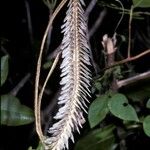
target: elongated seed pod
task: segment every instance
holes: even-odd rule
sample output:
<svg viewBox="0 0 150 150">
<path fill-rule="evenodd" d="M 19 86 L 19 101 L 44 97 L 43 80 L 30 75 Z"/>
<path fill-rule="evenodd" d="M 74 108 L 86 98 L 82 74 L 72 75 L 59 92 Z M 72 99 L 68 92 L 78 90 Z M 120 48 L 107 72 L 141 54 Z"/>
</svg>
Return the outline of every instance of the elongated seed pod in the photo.
<svg viewBox="0 0 150 150">
<path fill-rule="evenodd" d="M 85 102 L 88 101 L 88 97 L 90 96 L 90 89 L 89 91 L 91 77 L 91 73 L 87 66 L 91 65 L 90 60 L 90 55 L 87 37 L 86 32 L 87 34 L 87 24 L 85 19 L 84 12 L 82 6 L 85 5 L 83 0 L 69 0 L 68 7 L 62 28 L 62 32 L 64 35 L 61 48 L 63 61 L 60 67 L 62 71 L 61 74 L 61 79 L 60 83 L 62 86 L 60 95 L 58 99 L 58 103 L 60 107 L 55 117 L 54 118 L 58 120 L 49 130 L 48 132 L 51 133 L 51 137 L 47 138 L 44 142 L 48 145 L 46 149 L 53 150 L 61 150 L 68 147 L 68 141 L 70 137 L 74 141 L 73 133 L 76 129 L 80 133 L 79 129 L 85 121 L 83 115 L 83 111 L 87 112 L 86 111 L 87 106 Z"/>
</svg>

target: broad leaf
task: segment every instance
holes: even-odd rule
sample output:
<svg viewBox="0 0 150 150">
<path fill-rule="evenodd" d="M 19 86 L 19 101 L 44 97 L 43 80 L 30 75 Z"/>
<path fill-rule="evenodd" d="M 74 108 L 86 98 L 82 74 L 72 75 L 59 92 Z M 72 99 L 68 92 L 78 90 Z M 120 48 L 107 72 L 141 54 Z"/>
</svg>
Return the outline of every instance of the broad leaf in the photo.
<svg viewBox="0 0 150 150">
<path fill-rule="evenodd" d="M 133 2 L 134 6 L 139 7 L 150 7 L 150 0 L 133 0 Z"/>
<path fill-rule="evenodd" d="M 5 57 L 4 55 L 1 59 L 1 86 L 4 84 L 7 78 L 8 74 L 8 60 L 9 56 L 7 54 Z"/>
<path fill-rule="evenodd" d="M 113 148 L 115 144 L 114 142 L 115 140 L 114 136 L 113 131 L 115 127 L 112 125 L 110 125 L 102 129 L 97 129 L 92 131 L 87 135 L 77 142 L 76 147 L 75 145 L 75 150 L 113 150 Z"/>
<path fill-rule="evenodd" d="M 89 109 L 88 118 L 90 125 L 91 129 L 92 128 L 99 124 L 106 116 L 109 110 L 108 109 L 107 105 L 108 101 L 108 96 L 106 95 L 102 95 L 104 96 L 99 97 L 95 100 L 93 102 L 90 106 Z"/>
<path fill-rule="evenodd" d="M 147 102 L 146 107 L 150 109 L 150 98 Z"/>
<path fill-rule="evenodd" d="M 115 116 L 121 119 L 131 121 L 139 121 L 138 117 L 137 116 L 136 112 L 133 107 L 129 104 L 127 98 L 122 94 L 118 94 L 120 93 L 113 95 L 109 102 L 108 101 L 108 106 L 111 113 Z"/>
<path fill-rule="evenodd" d="M 0 106 L 1 110 L 0 109 L 1 113 L 1 124 L 3 125 L 12 126 L 16 126 L 28 124 L 33 122 L 34 120 L 34 115 L 32 110 L 26 106 L 25 105 L 21 105 L 18 99 L 18 98 L 15 97 L 11 95 L 2 95 L 1 98 L 0 103 L 1 101 L 1 108 Z"/>
<path fill-rule="evenodd" d="M 143 128 L 146 135 L 150 137 L 150 115 L 149 115 L 146 117 L 145 118 L 143 122 Z"/>
</svg>

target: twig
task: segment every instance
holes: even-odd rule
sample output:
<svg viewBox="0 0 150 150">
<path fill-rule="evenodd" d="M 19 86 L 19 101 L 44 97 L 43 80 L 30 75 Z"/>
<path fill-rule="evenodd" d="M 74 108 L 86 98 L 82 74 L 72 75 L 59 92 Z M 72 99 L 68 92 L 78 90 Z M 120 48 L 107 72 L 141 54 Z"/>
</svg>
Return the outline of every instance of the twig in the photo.
<svg viewBox="0 0 150 150">
<path fill-rule="evenodd" d="M 89 31 L 89 37 L 91 37 L 96 31 L 102 22 L 106 14 L 106 9 L 105 9 L 101 12 L 100 13 L 96 21 L 92 27 Z"/>
<path fill-rule="evenodd" d="M 150 79 L 150 71 L 149 71 L 142 73 L 134 76 L 127 79 L 122 80 L 118 81 L 117 80 L 117 84 L 118 88 L 120 88 L 124 86 L 126 86 L 133 83 L 137 82 L 141 80 L 148 79 Z"/>
<path fill-rule="evenodd" d="M 85 15 L 88 20 L 89 16 L 89 15 L 93 9 L 97 2 L 97 0 L 91 0 L 91 1 L 88 6 L 85 12 Z"/>
<path fill-rule="evenodd" d="M 103 71 L 105 70 L 113 67 L 119 65 L 129 62 L 136 60 L 150 53 L 150 49 L 147 50 L 135 56 L 128 58 L 125 59 L 114 63 L 114 64 L 110 66 L 105 68 Z"/>
<path fill-rule="evenodd" d="M 88 36 L 90 42 L 90 39 L 94 34 L 101 24 L 103 20 L 105 15 L 106 15 L 106 9 L 105 9 L 101 12 L 100 13 L 97 19 L 89 31 Z M 93 54 L 90 48 L 90 53 L 92 65 L 93 65 L 96 75 L 98 71 L 97 67 L 97 63 L 96 65 L 95 61 L 93 57 Z"/>
<path fill-rule="evenodd" d="M 27 19 L 28 28 L 30 43 L 31 41 L 31 46 L 33 46 L 34 41 L 33 38 L 34 40 L 33 35 L 32 25 L 31 16 L 30 9 L 29 2 L 26 0 L 25 0 L 25 4 Z"/>
<path fill-rule="evenodd" d="M 29 73 L 24 76 L 26 77 L 22 77 L 24 78 L 18 83 L 14 89 L 13 88 L 11 92 L 10 93 L 10 94 L 16 96 L 17 94 L 20 90 L 25 84 L 29 79 L 31 75 L 30 73 Z"/>
<path fill-rule="evenodd" d="M 133 61 L 142 57 L 148 54 L 149 52 L 150 54 L 150 49 L 147 50 L 135 56 L 129 58 L 123 59 L 125 60 L 119 61 L 114 63 L 115 66 L 118 65 L 132 61 Z"/>
<path fill-rule="evenodd" d="M 55 68 L 57 64 L 59 59 L 60 53 L 58 53 L 56 57 L 50 70 L 46 78 L 41 90 L 39 94 L 38 100 L 38 102 L 39 100 L 38 105 L 39 108 L 37 109 L 40 110 L 42 97 L 43 97 L 43 93 L 47 84 L 47 83 Z M 38 117 L 39 115 L 39 120 L 41 120 L 41 116 L 40 111 L 38 111 L 37 114 Z"/>
<path fill-rule="evenodd" d="M 131 6 L 130 16 L 129 21 L 129 32 L 128 45 L 128 51 L 127 58 L 130 58 L 130 55 L 131 51 L 130 53 L 131 49 L 131 31 L 132 33 L 131 28 L 132 21 L 133 9 L 135 7 Z"/>
<path fill-rule="evenodd" d="M 115 34 L 120 24 L 123 19 L 125 11 L 125 9 L 122 2 L 120 0 L 116 0 L 114 1 L 118 2 L 122 9 L 122 14 L 115 28 L 114 32 Z"/>
<path fill-rule="evenodd" d="M 46 41 L 45 47 L 45 51 L 47 54 L 51 41 L 51 35 L 53 27 L 51 26 L 49 29 Z M 52 15 L 52 11 L 50 11 L 49 18 L 50 19 Z"/>
<path fill-rule="evenodd" d="M 96 21 L 92 27 L 89 31 L 89 33 L 87 30 L 87 32 L 89 43 L 90 46 L 90 39 L 96 31 L 102 22 L 103 19 L 106 13 L 106 12 L 105 8 L 102 12 L 100 12 L 99 16 Z M 98 71 L 97 70 L 97 65 L 94 60 L 92 50 L 91 52 L 91 48 L 90 51 L 91 61 L 94 68 L 96 75 Z"/>
<path fill-rule="evenodd" d="M 60 49 L 61 43 L 54 51 L 47 56 L 47 60 L 51 60 L 51 59 L 55 58 L 60 51 Z"/>
<path fill-rule="evenodd" d="M 49 21 L 53 13 L 54 7 L 55 9 L 56 1 L 58 0 L 52 1 L 50 2 L 49 0 L 45 1 L 43 0 L 43 1 L 45 4 L 45 6 L 46 4 L 49 9 Z M 48 50 L 51 42 L 51 35 L 53 27 L 51 24 L 51 28 L 50 26 L 49 30 L 46 41 L 45 48 L 45 49 L 46 54 Z"/>
<path fill-rule="evenodd" d="M 120 7 L 111 6 L 109 3 L 108 5 L 106 4 L 99 3 L 100 6 L 107 7 L 113 9 L 122 11 L 122 8 Z M 143 14 L 141 15 L 150 15 L 150 14 L 147 10 L 147 12 L 146 12 L 137 11 L 133 12 L 133 14 L 139 15 Z M 125 14 L 129 15 L 131 10 L 127 9 L 124 9 Z"/>
<path fill-rule="evenodd" d="M 42 122 L 44 126 L 44 132 L 43 130 L 44 134 L 46 134 L 49 127 L 53 118 L 53 114 L 52 116 L 53 112 L 53 109 L 54 111 L 57 103 L 57 100 L 60 93 L 59 89 L 55 94 L 53 98 L 52 97 L 51 101 L 42 112 L 43 118 L 42 116 L 43 122 Z M 49 116 L 45 118 L 44 116 Z"/>
<path fill-rule="evenodd" d="M 115 35 L 111 38 L 110 39 L 106 33 L 103 37 L 102 46 L 103 44 L 104 50 L 107 52 L 105 52 L 107 56 L 107 62 L 106 64 L 108 67 L 114 64 L 115 63 L 115 59 L 116 45 L 116 34 L 113 34 Z M 111 90 L 116 91 L 117 89 L 116 83 L 116 79 L 114 75 L 113 74 L 113 79 L 111 83 L 110 88 Z"/>
<path fill-rule="evenodd" d="M 40 52 L 37 64 L 37 68 L 35 80 L 35 91 L 34 106 L 35 120 L 36 130 L 39 137 L 42 143 L 44 144 L 44 136 L 42 132 L 41 126 L 40 113 L 40 106 L 38 105 L 42 102 L 39 102 L 38 97 L 38 88 L 39 84 L 40 72 L 41 67 L 42 55 L 44 47 L 45 42 L 49 29 L 52 24 L 54 19 L 64 5 L 67 1 L 68 0 L 62 0 L 61 2 L 56 9 L 53 14 L 50 20 L 49 21 L 49 22 L 43 37 L 41 46 L 40 51 Z"/>
</svg>

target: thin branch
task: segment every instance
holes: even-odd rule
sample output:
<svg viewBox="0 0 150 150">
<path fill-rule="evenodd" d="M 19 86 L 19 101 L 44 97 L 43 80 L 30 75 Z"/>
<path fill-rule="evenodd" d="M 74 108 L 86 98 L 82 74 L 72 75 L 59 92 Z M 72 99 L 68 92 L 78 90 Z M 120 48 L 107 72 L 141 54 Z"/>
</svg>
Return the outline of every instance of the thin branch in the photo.
<svg viewBox="0 0 150 150">
<path fill-rule="evenodd" d="M 100 12 L 99 16 L 92 27 L 87 34 L 89 39 L 88 40 L 89 42 L 89 46 L 91 47 L 90 44 L 90 39 L 96 31 L 102 22 L 103 19 L 106 13 L 106 12 L 105 8 L 102 12 Z M 97 70 L 97 64 L 95 63 L 91 49 L 91 48 L 90 49 L 90 53 L 92 65 L 94 68 L 96 75 L 98 71 Z"/>
<path fill-rule="evenodd" d="M 121 61 L 115 62 L 114 66 L 115 64 L 115 66 L 118 65 L 132 61 L 133 61 L 142 57 L 150 53 L 150 49 L 147 50 L 135 56 L 128 58 L 125 59 Z"/>
<path fill-rule="evenodd" d="M 51 101 L 42 112 L 42 114 L 43 118 L 42 116 L 43 122 L 42 123 L 44 126 L 44 131 L 43 131 L 46 136 L 47 131 L 49 127 L 52 122 L 53 116 L 53 109 L 54 111 L 57 103 L 58 96 L 59 98 L 60 91 L 58 90 L 55 94 L 54 96 L 51 100 Z M 47 117 L 45 119 L 45 116 L 49 116 Z"/>
<path fill-rule="evenodd" d="M 29 73 L 24 76 L 26 77 L 23 77 L 23 78 L 17 85 L 13 90 L 12 88 L 12 92 L 11 90 L 10 94 L 16 96 L 17 94 L 20 90 L 25 84 L 29 79 L 31 75 L 30 73 Z"/>
<path fill-rule="evenodd" d="M 89 15 L 93 9 L 97 2 L 97 0 L 91 0 L 91 1 L 88 6 L 85 12 L 85 15 L 88 19 L 89 17 Z"/>
<path fill-rule="evenodd" d="M 150 53 L 150 49 L 147 50 L 135 56 L 128 58 L 125 59 L 114 63 L 114 64 L 109 67 L 106 67 L 103 71 L 105 70 L 113 67 L 119 65 L 129 62 L 136 60 Z"/>
<path fill-rule="evenodd" d="M 53 30 L 52 24 L 49 29 L 48 34 L 46 40 L 45 44 L 46 42 L 45 47 L 45 52 L 47 53 L 48 52 L 51 41 L 52 28 Z M 52 15 L 52 11 L 50 11 L 49 17 L 50 19 Z"/>
<path fill-rule="evenodd" d="M 122 8 L 120 7 L 111 6 L 109 3 L 108 5 L 106 4 L 99 3 L 100 6 L 107 7 L 113 9 L 122 11 Z M 150 15 L 150 12 L 147 11 L 143 12 L 139 11 L 135 11 L 134 13 L 133 11 L 133 15 L 142 15 L 140 14 L 145 15 Z M 127 9 L 124 9 L 125 14 L 129 15 L 131 10 Z"/>
<path fill-rule="evenodd" d="M 30 6 L 28 1 L 26 0 L 25 0 L 25 4 L 27 19 L 28 28 L 30 43 L 31 41 L 31 46 L 33 46 L 34 41 L 33 38 L 34 40 L 33 36 L 32 23 L 30 10 Z"/>
<path fill-rule="evenodd" d="M 41 67 L 42 55 L 44 47 L 44 46 L 46 39 L 49 29 L 52 24 L 54 19 L 64 5 L 67 1 L 68 0 L 62 0 L 61 2 L 56 9 L 53 14 L 50 20 L 49 21 L 48 25 L 44 34 L 41 45 L 40 52 L 37 64 L 37 68 L 35 80 L 35 94 L 34 103 L 35 101 L 34 106 L 35 120 L 36 130 L 39 137 L 42 143 L 44 143 L 43 140 L 44 140 L 44 136 L 42 132 L 41 125 L 41 123 L 40 116 L 36 115 L 40 113 L 40 109 L 38 108 L 40 108 L 38 98 L 38 88 L 39 84 L 40 72 Z"/>
<path fill-rule="evenodd" d="M 150 71 L 149 71 L 142 73 L 135 76 L 131 77 L 130 78 L 118 81 L 117 80 L 117 84 L 118 88 L 120 88 L 124 86 L 131 85 L 129 84 L 135 83 L 141 80 L 148 79 L 150 79 Z"/>
<path fill-rule="evenodd" d="M 105 16 L 107 11 L 106 10 L 105 8 L 102 12 L 101 11 L 96 21 L 92 27 L 89 31 L 89 37 L 91 37 L 96 31 L 102 22 Z"/>
<path fill-rule="evenodd" d="M 51 1 L 48 0 L 43 0 L 43 1 L 45 4 L 45 6 L 46 4 L 49 9 L 49 21 L 52 16 L 56 3 L 57 0 L 49 2 Z M 51 28 L 50 26 L 49 30 L 46 41 L 45 48 L 45 49 L 46 54 L 48 50 L 51 42 L 51 36 L 53 27 L 51 24 Z"/>
<path fill-rule="evenodd" d="M 130 58 L 131 48 L 131 31 L 132 33 L 131 28 L 132 21 L 133 9 L 135 7 L 131 6 L 130 16 L 129 21 L 129 31 L 128 44 L 128 51 L 127 58 Z"/>
<path fill-rule="evenodd" d="M 39 101 L 38 104 L 38 109 L 39 111 L 40 110 L 41 104 L 41 102 L 45 88 L 49 79 L 53 72 L 57 64 L 59 59 L 60 53 L 58 53 L 56 57 L 50 70 L 46 78 L 41 90 L 39 94 L 38 101 Z M 40 111 L 37 112 L 37 116 L 39 116 L 39 120 L 41 120 L 41 116 Z"/>
<path fill-rule="evenodd" d="M 51 59 L 55 58 L 60 51 L 60 49 L 61 43 L 54 51 L 47 56 L 47 60 L 51 60 Z"/>
</svg>

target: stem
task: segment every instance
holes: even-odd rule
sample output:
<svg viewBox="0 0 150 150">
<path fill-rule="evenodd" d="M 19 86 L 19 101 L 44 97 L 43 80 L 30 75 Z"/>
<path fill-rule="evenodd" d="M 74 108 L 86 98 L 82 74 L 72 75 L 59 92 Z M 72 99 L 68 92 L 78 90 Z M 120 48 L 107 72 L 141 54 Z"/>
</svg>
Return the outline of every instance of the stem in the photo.
<svg viewBox="0 0 150 150">
<path fill-rule="evenodd" d="M 135 76 L 131 77 L 130 78 L 118 81 L 117 80 L 117 84 L 118 88 L 120 88 L 124 86 L 126 86 L 133 83 L 137 82 L 141 80 L 150 78 L 150 71 L 148 71 L 143 73 L 142 73 Z"/>
<path fill-rule="evenodd" d="M 128 51 L 127 58 L 130 58 L 131 54 L 131 34 L 132 30 L 131 32 L 132 28 L 131 29 L 132 20 L 133 10 L 133 6 L 131 6 L 130 16 L 129 21 L 129 32 L 128 45 Z"/>
<path fill-rule="evenodd" d="M 56 57 L 50 70 L 46 78 L 41 90 L 39 94 L 38 101 L 38 105 L 37 106 L 38 108 L 36 109 L 40 110 L 41 108 L 41 102 L 45 88 L 49 79 L 53 72 L 57 64 L 59 59 L 60 53 L 58 53 Z M 37 115 L 39 120 L 41 120 L 41 114 L 39 110 L 37 113 Z"/>
<path fill-rule="evenodd" d="M 36 75 L 35 80 L 35 91 L 34 106 L 35 120 L 36 130 L 39 137 L 42 143 L 44 144 L 44 136 L 42 132 L 41 125 L 40 115 L 40 111 L 39 107 L 40 108 L 39 104 L 41 104 L 41 102 L 39 102 L 38 97 L 38 88 L 39 84 L 40 72 L 41 67 L 42 55 L 46 38 L 48 34 L 49 29 L 52 24 L 54 19 L 64 5 L 67 1 L 68 0 L 62 0 L 61 2 L 56 9 L 53 14 L 51 18 L 50 19 L 45 32 L 43 37 L 40 49 L 40 53 L 38 58 L 37 67 Z"/>
<path fill-rule="evenodd" d="M 125 59 L 114 63 L 114 64 L 110 66 L 105 68 L 103 71 L 105 70 L 113 67 L 119 65 L 132 61 L 136 60 L 150 53 L 150 49 L 147 50 L 135 56 L 128 58 Z"/>
<path fill-rule="evenodd" d="M 29 79 L 31 75 L 29 72 L 26 76 L 25 74 L 25 78 L 24 76 L 23 78 L 17 85 L 13 90 L 12 88 L 12 91 L 10 93 L 11 95 L 16 96 L 17 94 L 20 90 L 25 84 Z"/>
<path fill-rule="evenodd" d="M 33 46 L 34 40 L 33 35 L 32 22 L 30 10 L 30 6 L 28 1 L 26 0 L 25 0 L 25 4 L 27 19 L 27 23 L 28 27 L 29 37 L 31 45 L 32 46 Z"/>
</svg>

